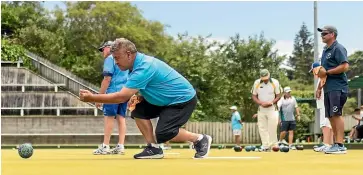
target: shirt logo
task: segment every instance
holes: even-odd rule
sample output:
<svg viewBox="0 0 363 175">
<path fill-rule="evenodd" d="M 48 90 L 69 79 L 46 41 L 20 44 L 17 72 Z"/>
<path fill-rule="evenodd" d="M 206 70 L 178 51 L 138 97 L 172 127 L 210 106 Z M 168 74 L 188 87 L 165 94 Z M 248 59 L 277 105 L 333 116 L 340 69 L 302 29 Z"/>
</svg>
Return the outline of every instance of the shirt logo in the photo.
<svg viewBox="0 0 363 175">
<path fill-rule="evenodd" d="M 332 54 L 330 53 L 328 53 L 326 57 L 326 59 L 332 58 L 331 57 Z"/>
</svg>

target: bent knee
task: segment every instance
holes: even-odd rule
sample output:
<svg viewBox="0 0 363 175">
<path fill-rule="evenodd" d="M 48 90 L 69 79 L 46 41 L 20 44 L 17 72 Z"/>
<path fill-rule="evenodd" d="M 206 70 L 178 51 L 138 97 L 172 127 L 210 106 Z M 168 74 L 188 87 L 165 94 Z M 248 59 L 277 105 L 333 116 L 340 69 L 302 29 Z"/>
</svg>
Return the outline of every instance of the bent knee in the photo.
<svg viewBox="0 0 363 175">
<path fill-rule="evenodd" d="M 162 129 L 156 128 L 155 132 L 155 136 L 156 136 L 157 143 L 164 143 L 172 139 L 176 136 L 178 135 L 179 131 L 178 129 L 174 129 L 170 130 L 166 129 Z"/>
</svg>

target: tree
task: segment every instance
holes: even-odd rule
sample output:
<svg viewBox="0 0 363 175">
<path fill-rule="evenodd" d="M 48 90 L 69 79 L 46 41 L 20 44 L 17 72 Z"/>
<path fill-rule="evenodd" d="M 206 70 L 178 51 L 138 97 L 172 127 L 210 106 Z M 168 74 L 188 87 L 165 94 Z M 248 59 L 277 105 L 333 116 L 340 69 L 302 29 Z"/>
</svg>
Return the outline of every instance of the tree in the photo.
<svg viewBox="0 0 363 175">
<path fill-rule="evenodd" d="M 41 26 L 47 23 L 47 13 L 45 9 L 41 6 L 41 2 L 15 1 L 8 2 L 1 2 L 1 34 L 2 36 L 6 35 L 12 37 L 16 37 L 18 31 L 21 29 L 31 25 L 36 25 Z"/>
<path fill-rule="evenodd" d="M 362 69 L 363 61 L 363 51 L 356 51 L 356 52 L 349 56 L 348 60 L 350 63 L 350 67 L 348 72 L 347 73 L 348 78 L 351 78 L 355 76 L 363 75 L 363 67 Z"/>
<path fill-rule="evenodd" d="M 309 71 L 314 60 L 314 55 L 313 51 L 314 45 L 312 35 L 308 30 L 307 26 L 303 23 L 298 33 L 296 34 L 294 42 L 294 49 L 292 53 L 292 56 L 290 56 L 288 61 L 289 65 L 295 69 L 293 73 L 292 78 L 298 81 L 299 83 L 304 84 L 311 84 L 313 83 L 313 79 L 310 72 Z M 307 77 L 311 77 L 312 78 L 307 78 Z"/>
<path fill-rule="evenodd" d="M 224 96 L 225 92 L 220 91 L 220 88 L 224 85 L 226 80 L 221 76 L 223 74 L 214 60 L 214 52 L 210 49 L 217 46 L 217 42 L 207 42 L 210 36 L 204 37 L 200 36 L 196 37 L 191 37 L 187 33 L 183 34 L 179 34 L 172 44 L 171 47 L 167 48 L 168 52 L 164 58 L 160 58 L 174 68 L 191 82 L 197 92 L 198 100 L 197 110 L 193 113 L 192 120 L 197 120 L 222 121 L 225 119 L 220 116 L 226 116 L 226 111 L 228 114 L 228 107 L 221 110 L 219 109 L 225 99 Z"/>
<path fill-rule="evenodd" d="M 119 37 L 124 37 L 129 39 L 135 43 L 139 51 L 152 55 L 164 57 L 168 51 L 164 49 L 171 46 L 172 38 L 164 32 L 165 26 L 157 21 L 149 21 L 142 16 L 140 10 L 128 2 L 66 2 L 66 10 L 63 11 L 59 8 L 49 12 L 44 9 L 40 2 L 9 2 L 7 3 L 2 3 L 2 28 L 7 35 L 11 34 L 18 44 L 22 44 L 26 49 L 39 55 L 83 78 L 95 84 L 99 84 L 102 78 L 101 74 L 103 59 L 97 49 L 102 43 L 108 40 L 113 40 Z"/>
<path fill-rule="evenodd" d="M 249 122 L 251 120 L 251 116 L 257 112 L 257 105 L 252 100 L 251 95 L 251 89 L 255 80 L 259 77 L 259 71 L 264 68 L 268 69 L 271 73 L 271 77 L 278 79 L 285 77 L 283 72 L 279 68 L 280 65 L 285 58 L 283 57 L 277 56 L 277 51 L 271 51 L 275 41 L 270 41 L 264 38 L 262 34 L 258 37 L 257 36 L 242 40 L 238 34 L 230 38 L 231 42 L 226 44 L 221 48 L 219 49 L 220 53 L 217 60 L 221 61 L 220 63 L 222 72 L 221 76 L 225 76 L 228 81 L 223 88 L 227 95 L 228 106 L 234 104 L 242 108 L 242 113 Z"/>
</svg>

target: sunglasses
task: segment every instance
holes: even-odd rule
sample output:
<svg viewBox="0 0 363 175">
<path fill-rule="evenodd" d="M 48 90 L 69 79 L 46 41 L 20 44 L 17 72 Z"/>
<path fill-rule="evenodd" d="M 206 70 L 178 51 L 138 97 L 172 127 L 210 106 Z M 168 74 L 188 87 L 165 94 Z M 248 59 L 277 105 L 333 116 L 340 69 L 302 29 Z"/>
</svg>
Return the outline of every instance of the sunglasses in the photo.
<svg viewBox="0 0 363 175">
<path fill-rule="evenodd" d="M 323 32 L 322 31 L 321 36 L 324 36 L 330 34 L 330 32 Z"/>
</svg>

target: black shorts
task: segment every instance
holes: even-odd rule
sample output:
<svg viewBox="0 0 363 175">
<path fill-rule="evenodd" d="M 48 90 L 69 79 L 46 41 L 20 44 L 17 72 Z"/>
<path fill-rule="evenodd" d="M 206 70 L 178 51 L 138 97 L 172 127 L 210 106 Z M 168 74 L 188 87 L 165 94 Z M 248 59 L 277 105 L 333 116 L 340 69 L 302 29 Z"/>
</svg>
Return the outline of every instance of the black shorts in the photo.
<svg viewBox="0 0 363 175">
<path fill-rule="evenodd" d="M 347 93 L 343 93 L 342 91 L 329 91 L 331 92 L 324 93 L 324 99 L 325 113 L 325 117 L 329 118 L 333 116 L 342 116 L 342 111 L 343 107 L 347 100 Z"/>
<path fill-rule="evenodd" d="M 363 139 L 363 125 L 360 125 L 356 127 L 357 134 L 357 138 L 362 139 Z"/>
<path fill-rule="evenodd" d="M 280 131 L 292 131 L 296 129 L 296 121 L 283 121 L 282 120 L 281 125 Z"/>
<path fill-rule="evenodd" d="M 180 128 L 188 121 L 196 106 L 197 102 L 197 97 L 195 96 L 190 100 L 186 102 L 167 106 L 158 106 L 151 104 L 144 100 L 137 104 L 135 110 L 132 111 L 131 116 L 133 118 L 143 119 L 148 120 L 159 117 L 159 119 L 155 131 L 156 138 L 158 143 L 164 143 L 168 141 L 177 136 L 179 132 L 179 128 Z"/>
</svg>

